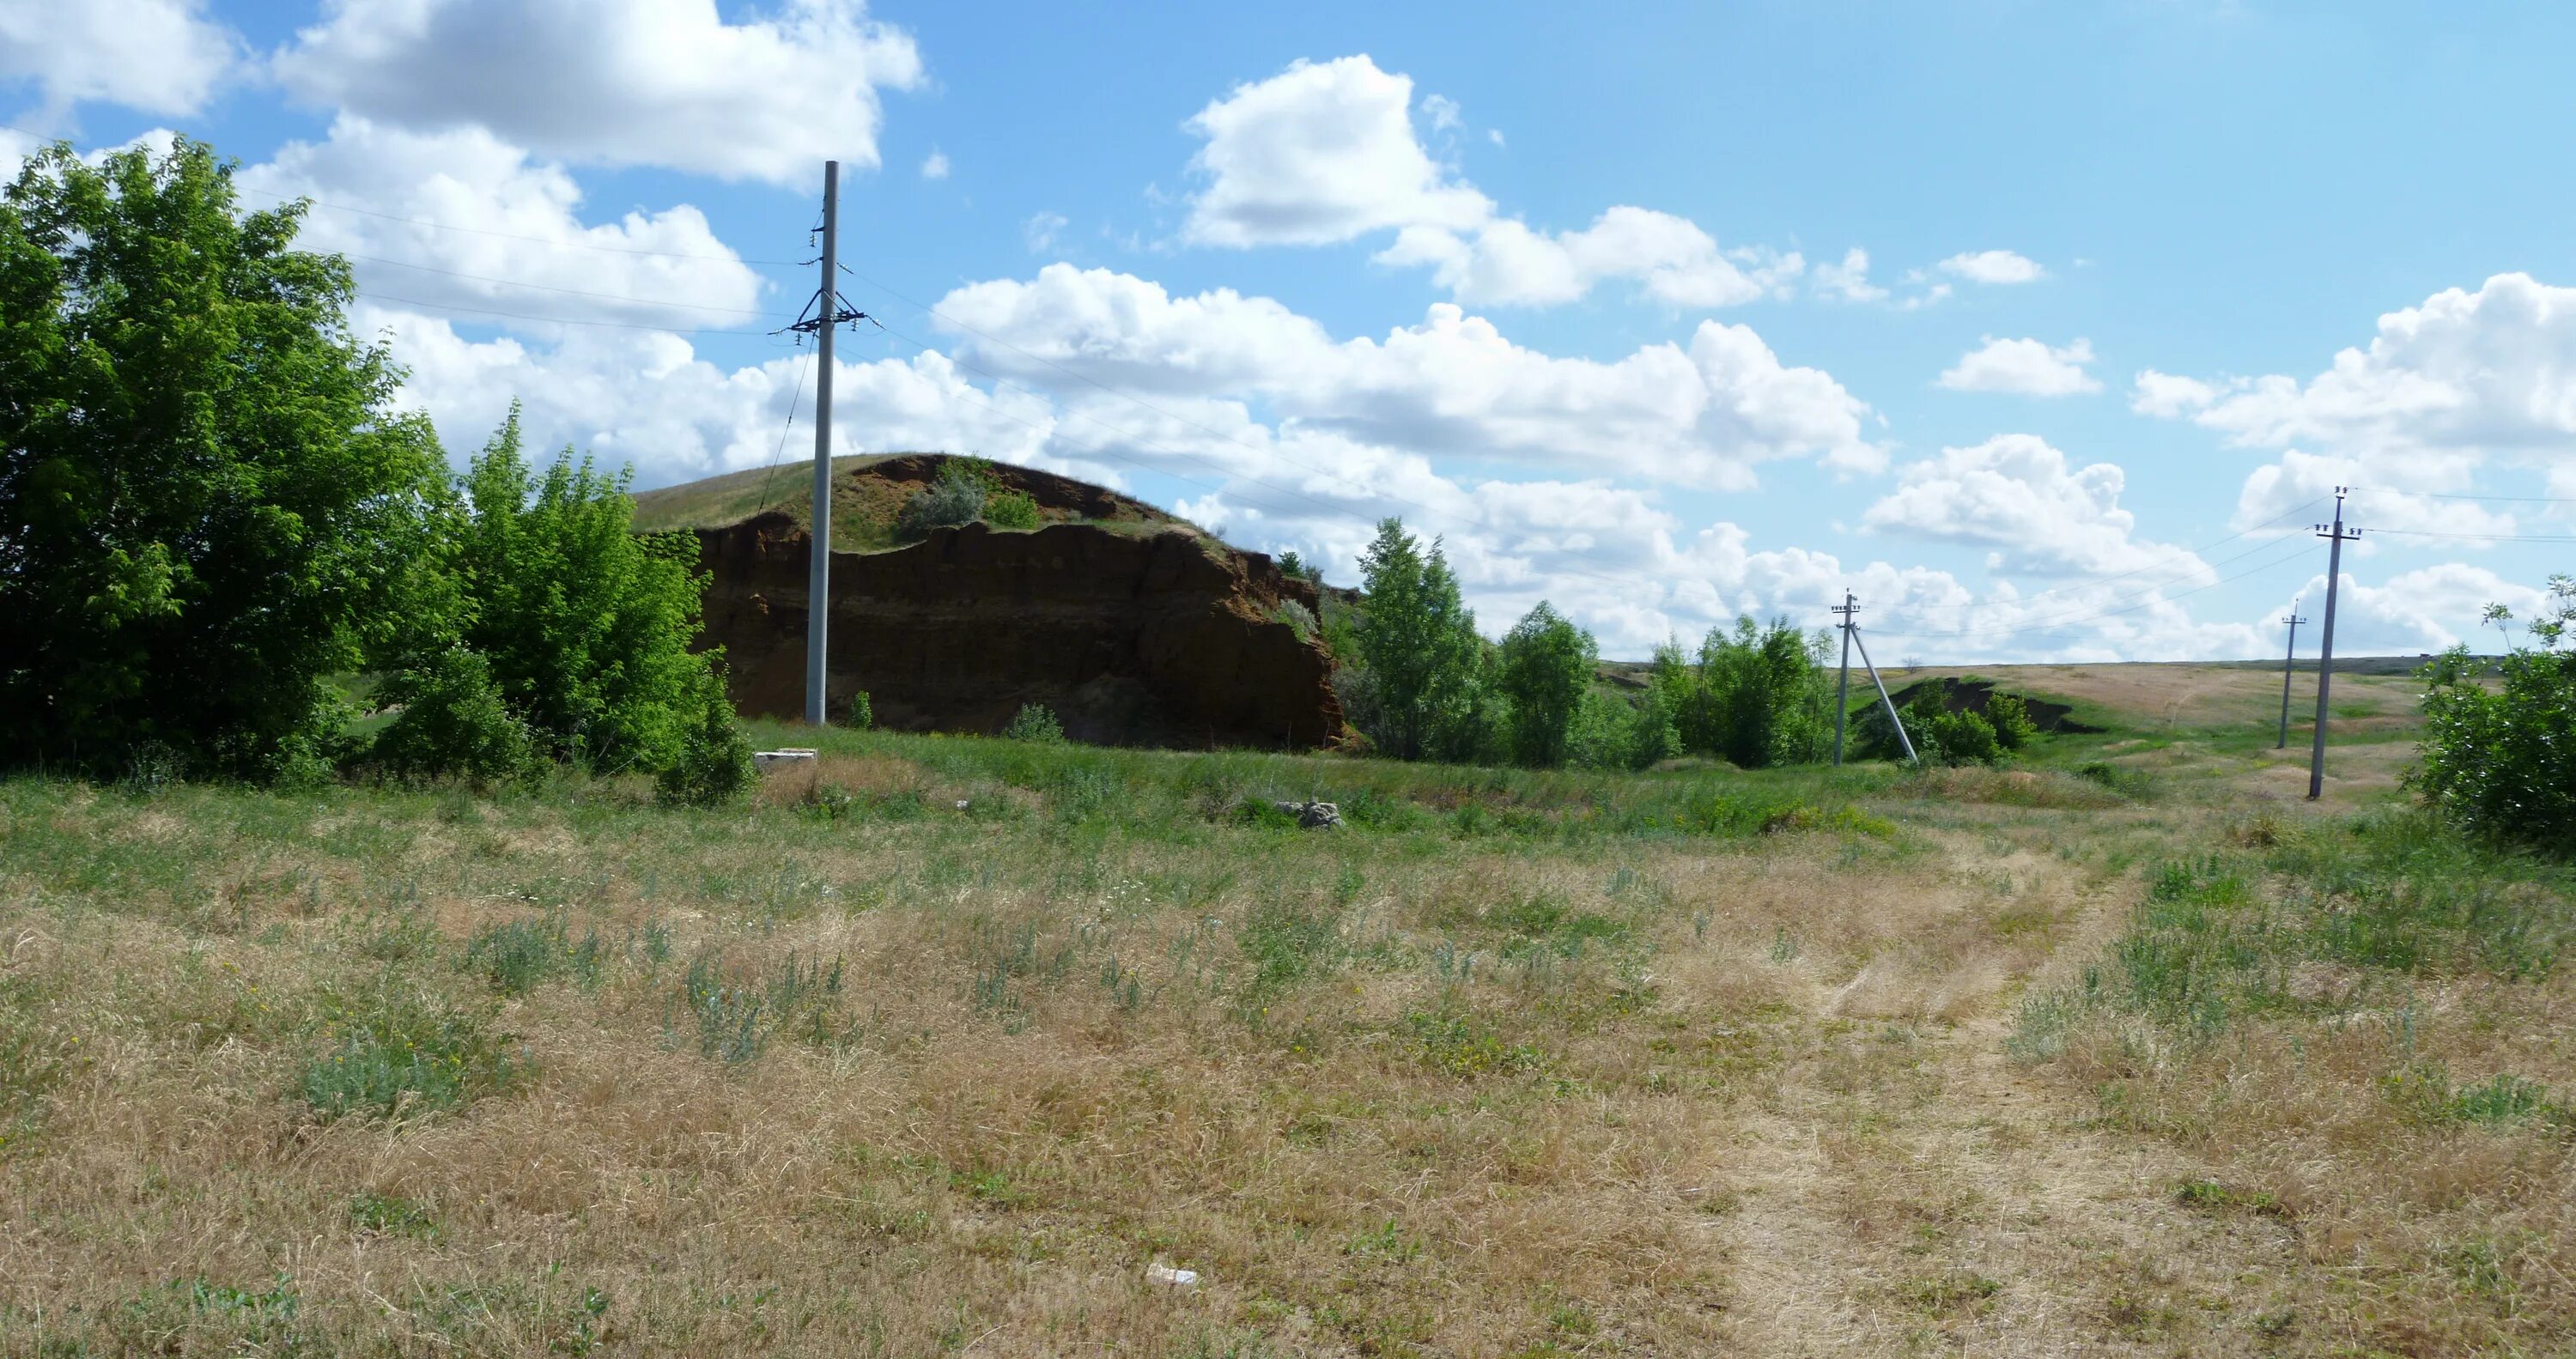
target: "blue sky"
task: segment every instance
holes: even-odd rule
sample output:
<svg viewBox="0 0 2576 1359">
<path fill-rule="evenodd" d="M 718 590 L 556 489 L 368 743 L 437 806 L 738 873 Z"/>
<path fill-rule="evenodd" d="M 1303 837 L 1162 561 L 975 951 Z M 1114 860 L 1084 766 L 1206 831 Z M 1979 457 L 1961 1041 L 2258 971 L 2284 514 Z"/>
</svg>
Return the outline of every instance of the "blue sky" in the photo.
<svg viewBox="0 0 2576 1359">
<path fill-rule="evenodd" d="M 2576 16 L 2557 7 L 2141 3 L 1629 7 L 1307 5 L 1260 12 L 681 0 L 351 0 L 328 4 L 0 1 L 0 156 L 60 137 L 87 152 L 180 131 L 241 160 L 247 202 L 312 197 L 311 243 L 353 256 L 362 331 L 387 336 L 460 460 L 518 397 L 538 438 L 631 462 L 646 487 L 810 452 L 810 359 L 769 332 L 812 291 L 807 245 L 825 155 L 844 159 L 845 292 L 893 328 L 844 340 L 835 412 L 844 450 L 959 448 L 1114 482 L 1262 549 L 1297 548 L 1348 583 L 1372 522 L 1389 513 L 1446 538 L 1489 633 L 1546 596 L 1628 656 L 1747 611 L 1815 622 L 1850 587 L 1886 654 L 1947 661 L 2276 655 L 2285 604 L 2320 613 L 2325 546 L 2305 531 L 2345 483 L 2370 537 L 2348 556 L 2339 650 L 2417 652 L 2474 636 L 2485 602 L 2528 608 L 2576 529 L 2576 272 L 2563 141 L 2576 98 L 2558 71 Z"/>
</svg>

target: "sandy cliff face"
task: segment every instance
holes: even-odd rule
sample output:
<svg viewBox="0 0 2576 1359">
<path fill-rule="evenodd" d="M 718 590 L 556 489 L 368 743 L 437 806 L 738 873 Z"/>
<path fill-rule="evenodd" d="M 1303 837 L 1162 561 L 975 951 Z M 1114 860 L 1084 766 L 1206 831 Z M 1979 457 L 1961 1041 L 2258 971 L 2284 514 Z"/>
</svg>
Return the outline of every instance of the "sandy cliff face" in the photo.
<svg viewBox="0 0 2576 1359">
<path fill-rule="evenodd" d="M 828 710 L 837 720 L 855 692 L 867 691 L 878 723 L 898 729 L 991 732 L 1005 726 L 1023 703 L 1045 703 L 1077 740 L 1125 744 L 1309 749 L 1336 740 L 1344 727 L 1323 647 L 1270 616 L 1283 599 L 1316 607 L 1314 587 L 1285 577 L 1265 555 L 1240 552 L 1186 530 L 1066 522 L 1027 532 L 997 532 L 980 523 L 935 531 L 926 541 L 887 552 L 832 554 Z M 729 526 L 698 529 L 702 564 L 713 576 L 706 600 L 705 640 L 727 650 L 734 700 L 746 712 L 789 717 L 802 713 L 809 540 L 804 527 L 782 513 L 766 513 Z"/>
</svg>

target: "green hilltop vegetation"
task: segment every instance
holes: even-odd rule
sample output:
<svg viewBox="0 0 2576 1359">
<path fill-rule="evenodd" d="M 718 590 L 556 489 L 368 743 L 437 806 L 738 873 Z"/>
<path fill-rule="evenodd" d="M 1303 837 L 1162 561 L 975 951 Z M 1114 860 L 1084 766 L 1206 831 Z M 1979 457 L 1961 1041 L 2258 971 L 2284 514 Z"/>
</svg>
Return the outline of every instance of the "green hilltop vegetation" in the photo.
<svg viewBox="0 0 2576 1359">
<path fill-rule="evenodd" d="M 1026 470 L 1001 468 L 971 457 L 926 451 L 845 456 L 832 459 L 833 546 L 836 551 L 865 552 L 889 550 L 911 542 L 902 523 L 905 508 L 924 488 L 919 481 L 874 475 L 891 464 L 934 463 L 943 481 L 981 480 L 983 493 L 998 504 L 1011 494 L 1000 486 L 1001 477 L 1040 488 L 1037 495 L 1021 492 L 1030 513 L 1015 519 L 978 510 L 974 516 L 997 528 L 1033 528 L 1047 523 L 1080 522 L 1116 532 L 1185 532 L 1206 536 L 1196 526 L 1132 498 Z M 811 528 L 812 464 L 810 458 L 789 460 L 772 468 L 744 470 L 636 494 L 636 529 L 651 532 L 730 527 L 767 512 L 782 513 L 801 530 Z M 1066 504 L 1056 485 L 1078 489 L 1108 512 L 1088 514 Z"/>
</svg>

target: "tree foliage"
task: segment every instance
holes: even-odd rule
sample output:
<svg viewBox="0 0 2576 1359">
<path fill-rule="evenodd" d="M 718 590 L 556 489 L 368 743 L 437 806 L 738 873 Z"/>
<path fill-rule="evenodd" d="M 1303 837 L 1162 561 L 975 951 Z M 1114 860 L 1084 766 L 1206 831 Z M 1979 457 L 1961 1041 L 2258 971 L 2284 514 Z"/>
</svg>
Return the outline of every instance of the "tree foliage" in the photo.
<svg viewBox="0 0 2576 1359">
<path fill-rule="evenodd" d="M 1594 638 L 1541 601 L 1512 628 L 1499 646 L 1499 690 L 1508 703 L 1509 741 L 1512 758 L 1520 764 L 1551 768 L 1567 761 L 1583 699 L 1590 693 L 1598 656 Z"/>
<path fill-rule="evenodd" d="M 2493 838 L 2551 848 L 2563 854 L 2576 840 L 2576 635 L 2576 578 L 2561 574 L 2549 579 L 2549 605 L 2528 627 L 2537 645 L 2513 648 L 2501 661 L 2500 682 L 2490 689 L 2465 646 L 2454 646 L 2426 669 L 2426 732 L 2412 786 L 2426 801 L 2468 829 Z"/>
<path fill-rule="evenodd" d="M 1472 758 L 1483 743 L 1480 729 L 1488 705 L 1480 683 L 1484 645 L 1437 539 L 1426 555 L 1396 517 L 1383 520 L 1361 563 L 1368 606 L 1357 637 L 1377 724 L 1366 732 L 1382 753 L 1398 758 Z"/>
<path fill-rule="evenodd" d="M 1831 744 L 1831 695 L 1824 664 L 1826 645 L 1822 635 L 1803 632 L 1784 617 L 1763 625 L 1744 615 L 1732 629 L 1712 629 L 1693 656 L 1673 642 L 1657 649 L 1652 686 L 1659 705 L 1671 716 L 1681 748 L 1691 753 L 1713 755 L 1747 769 L 1820 760 Z"/>
<path fill-rule="evenodd" d="M 417 621 L 440 612 L 439 586 L 421 579 L 431 510 L 445 495 L 441 458 L 426 421 L 393 412 L 399 373 L 383 348 L 356 340 L 344 319 L 353 284 L 344 261 L 292 249 L 303 207 L 237 214 L 231 167 L 204 144 L 182 139 L 157 160 L 141 148 L 112 153 L 92 168 L 61 145 L 35 156 L 0 197 L 0 751 L 0 761 L 108 769 L 137 748 L 167 748 L 193 771 L 257 779 L 313 769 L 335 744 L 342 713 L 324 680 L 404 645 Z"/>
</svg>

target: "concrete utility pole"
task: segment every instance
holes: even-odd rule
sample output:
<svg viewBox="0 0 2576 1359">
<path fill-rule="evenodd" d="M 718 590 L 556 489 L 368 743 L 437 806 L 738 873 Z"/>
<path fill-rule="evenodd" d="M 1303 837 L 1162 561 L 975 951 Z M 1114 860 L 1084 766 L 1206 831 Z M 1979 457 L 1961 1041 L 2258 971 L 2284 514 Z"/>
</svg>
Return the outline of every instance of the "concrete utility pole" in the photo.
<svg viewBox="0 0 2576 1359">
<path fill-rule="evenodd" d="M 2328 595 L 2323 617 L 2317 693 L 2317 705 L 2308 800 L 2321 798 L 2328 728 L 2330 684 L 2339 578 L 2340 549 L 2343 542 L 2359 538 L 2360 530 L 2346 531 L 2343 522 L 2343 502 L 2349 488 L 2337 486 L 2333 525 L 2316 525 L 2317 534 L 2330 540 Z"/>
<path fill-rule="evenodd" d="M 808 630 L 804 720 L 812 726 L 826 724 L 827 656 L 832 478 L 830 444 L 833 394 L 834 335 L 837 328 L 837 197 L 839 168 L 837 160 L 826 160 L 825 170 L 818 320 L 819 367 L 809 557 Z"/>
<path fill-rule="evenodd" d="M 1838 767 L 1843 763 L 1845 740 L 1845 725 L 1848 706 L 1848 665 L 1851 653 L 1853 622 L 1857 607 L 1853 594 L 1847 589 L 1844 604 L 1830 611 L 1843 617 L 1839 626 L 1843 633 L 1842 649 L 1837 694 L 1833 764 Z"/>
<path fill-rule="evenodd" d="M 2288 625 L 2288 643 L 2285 658 L 2284 681 L 2281 709 L 2279 742 L 2275 749 L 2286 749 L 2286 742 L 2295 652 L 2295 636 L 2297 626 L 2308 620 L 2296 616 L 2295 612 L 2283 621 Z"/>
<path fill-rule="evenodd" d="M 1864 641 L 1860 640 L 1856 625 L 1848 625 L 1848 636 L 1858 645 L 1865 667 L 1898 736 L 1908 763 L 1917 763 L 1919 759 L 1889 694 L 1869 658 Z"/>
</svg>

